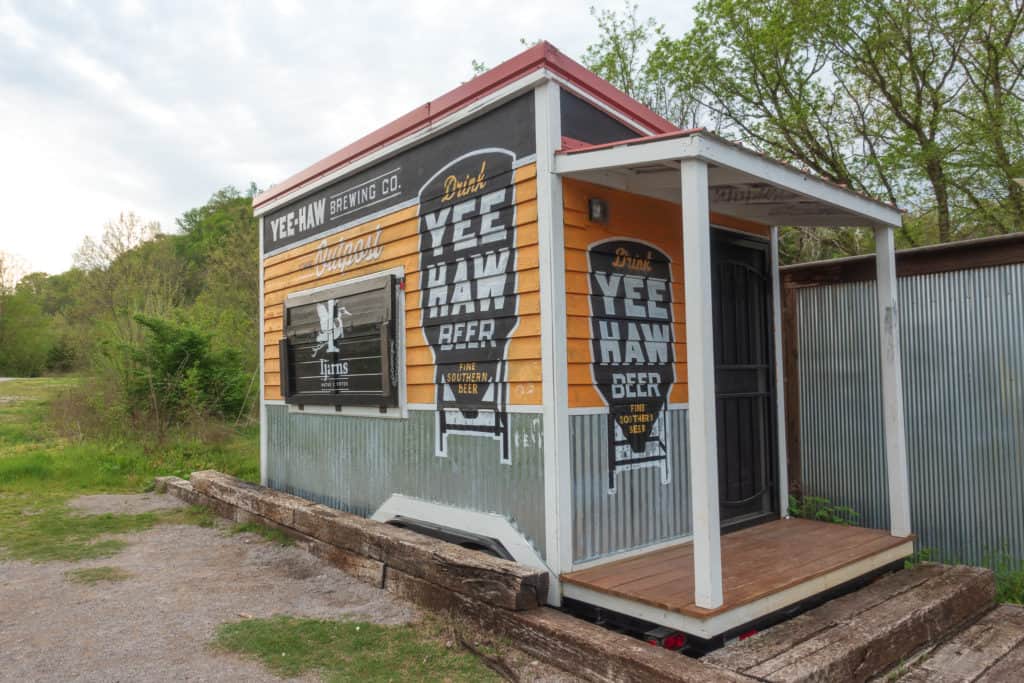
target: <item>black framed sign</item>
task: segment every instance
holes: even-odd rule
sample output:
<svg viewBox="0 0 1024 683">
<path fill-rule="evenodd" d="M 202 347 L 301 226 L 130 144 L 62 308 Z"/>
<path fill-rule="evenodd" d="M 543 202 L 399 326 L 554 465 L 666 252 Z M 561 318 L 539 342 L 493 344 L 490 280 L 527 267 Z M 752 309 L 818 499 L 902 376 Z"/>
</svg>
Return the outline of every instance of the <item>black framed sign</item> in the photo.
<svg viewBox="0 0 1024 683">
<path fill-rule="evenodd" d="M 396 277 L 386 274 L 354 283 L 342 283 L 317 290 L 289 295 L 284 304 L 284 337 L 280 342 L 282 392 L 287 403 L 303 405 L 366 406 L 395 407 L 399 400 L 398 353 L 396 334 Z"/>
</svg>

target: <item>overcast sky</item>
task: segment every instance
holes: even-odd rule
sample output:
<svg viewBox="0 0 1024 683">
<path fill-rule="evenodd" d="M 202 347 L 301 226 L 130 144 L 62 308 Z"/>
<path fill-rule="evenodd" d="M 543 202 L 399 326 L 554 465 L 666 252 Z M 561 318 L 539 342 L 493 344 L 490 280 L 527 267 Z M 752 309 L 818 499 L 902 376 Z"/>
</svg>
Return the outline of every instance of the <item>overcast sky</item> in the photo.
<svg viewBox="0 0 1024 683">
<path fill-rule="evenodd" d="M 493 66 L 523 50 L 520 39 L 547 39 L 576 60 L 597 35 L 589 6 L 622 9 L 622 2 L 556 2 L 551 0 L 388 2 L 214 1 L 188 2 L 0 0 L 0 185 L 3 201 L 0 248 L 25 260 L 30 269 L 57 273 L 70 267 L 72 254 L 86 234 L 98 235 L 105 221 L 128 209 L 172 232 L 175 218 L 227 184 L 245 188 L 251 180 L 263 189 L 470 78 L 473 58 Z M 691 1 L 641 1 L 641 15 L 655 17 L 677 36 L 691 25 Z"/>
</svg>

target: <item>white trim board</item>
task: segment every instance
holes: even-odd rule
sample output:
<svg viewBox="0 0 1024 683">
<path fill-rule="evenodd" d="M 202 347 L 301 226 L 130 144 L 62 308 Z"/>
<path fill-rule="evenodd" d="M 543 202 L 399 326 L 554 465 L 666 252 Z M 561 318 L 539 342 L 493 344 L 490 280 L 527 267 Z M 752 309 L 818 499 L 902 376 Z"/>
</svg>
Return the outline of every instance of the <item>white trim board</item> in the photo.
<svg viewBox="0 0 1024 683">
<path fill-rule="evenodd" d="M 260 401 L 259 412 L 259 460 L 260 482 L 262 486 L 267 486 L 269 480 L 268 473 L 269 460 L 268 455 L 268 442 L 267 425 L 265 379 L 265 356 L 266 352 L 265 341 L 265 260 L 261 255 L 259 267 L 259 281 L 258 285 L 259 295 L 259 397 Z M 264 245 L 264 220 L 262 216 L 258 218 L 259 244 L 260 253 L 262 254 Z"/>
<path fill-rule="evenodd" d="M 727 632 L 848 582 L 911 555 L 913 551 L 913 542 L 909 541 L 877 555 L 859 561 L 766 597 L 705 619 L 701 619 L 611 595 L 563 581 L 563 596 L 681 631 L 687 634 L 709 639 Z"/>
<path fill-rule="evenodd" d="M 780 517 L 784 519 L 790 516 L 788 510 L 789 484 L 786 420 L 781 300 L 782 290 L 780 275 L 779 244 L 779 228 L 773 225 L 770 229 L 770 272 L 772 293 L 773 347 L 774 362 L 775 414 L 776 432 L 778 501 Z"/>
<path fill-rule="evenodd" d="M 561 101 L 559 84 L 549 79 L 535 87 L 535 123 L 537 146 L 537 206 L 540 289 L 541 341 L 544 465 L 545 555 L 552 572 L 548 600 L 551 605 L 561 605 L 560 574 L 572 564 L 572 482 L 568 409 L 567 322 L 564 301 L 565 284 L 564 207 L 561 178 L 553 173 L 555 151 L 561 147 Z"/>
<path fill-rule="evenodd" d="M 549 78 L 558 83 L 561 88 L 598 109 L 622 124 L 637 129 L 641 135 L 654 135 L 655 131 L 631 117 L 623 111 L 616 108 L 595 97 L 588 92 L 578 87 L 559 75 L 545 69 L 544 71 Z"/>
<path fill-rule="evenodd" d="M 386 419 L 408 419 L 407 389 L 406 344 L 407 331 L 405 322 L 406 314 L 404 305 L 397 305 L 395 325 L 402 332 L 396 335 L 398 343 L 399 373 L 399 406 L 387 407 L 383 413 L 375 406 L 340 406 L 340 411 L 333 406 L 313 404 L 295 404 L 282 401 L 288 408 L 289 414 L 307 414 L 320 415 L 353 416 Z M 326 291 L 388 275 L 393 275 L 403 281 L 405 276 L 404 264 L 383 270 L 299 291 L 289 292 L 285 298 L 285 305 L 289 299 Z M 404 286 L 398 290 L 404 295 Z"/>
<path fill-rule="evenodd" d="M 543 414 L 543 406 L 510 405 L 505 408 L 504 412 L 511 414 L 539 415 Z M 433 412 L 438 410 L 435 404 L 417 403 L 407 403 L 406 408 L 410 411 L 416 411 Z M 289 406 L 285 401 L 277 399 L 264 400 L 263 404 L 269 406 Z M 338 415 L 342 415 L 342 413 L 336 413 L 331 406 L 325 414 Z M 305 413 L 316 414 L 308 408 L 304 411 L 295 411 L 299 414 Z M 345 413 L 350 416 L 353 413 Z"/>
</svg>

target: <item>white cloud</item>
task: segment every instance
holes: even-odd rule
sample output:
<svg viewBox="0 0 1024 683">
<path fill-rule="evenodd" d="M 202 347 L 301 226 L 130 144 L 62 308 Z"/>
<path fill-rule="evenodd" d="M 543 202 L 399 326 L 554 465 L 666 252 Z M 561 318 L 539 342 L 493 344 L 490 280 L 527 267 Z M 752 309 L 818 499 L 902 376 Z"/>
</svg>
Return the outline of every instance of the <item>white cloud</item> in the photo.
<svg viewBox="0 0 1024 683">
<path fill-rule="evenodd" d="M 174 219 L 227 184 L 269 186 L 470 78 L 472 58 L 493 66 L 523 49 L 518 40 L 545 38 L 575 57 L 597 36 L 587 0 L 574 4 L 535 0 L 466 2 L 450 0 L 411 3 L 266 1 L 175 2 L 63 3 L 0 0 L 0 185 L 5 207 L 0 249 L 21 254 L 36 269 L 58 272 L 70 266 L 72 253 L 86 234 L 97 234 L 104 222 L 126 209 L 173 229 Z M 664 21 L 676 35 L 688 26 L 690 2 L 650 1 L 640 9 Z M 615 0 L 603 4 L 621 10 L 622 4 Z"/>
</svg>

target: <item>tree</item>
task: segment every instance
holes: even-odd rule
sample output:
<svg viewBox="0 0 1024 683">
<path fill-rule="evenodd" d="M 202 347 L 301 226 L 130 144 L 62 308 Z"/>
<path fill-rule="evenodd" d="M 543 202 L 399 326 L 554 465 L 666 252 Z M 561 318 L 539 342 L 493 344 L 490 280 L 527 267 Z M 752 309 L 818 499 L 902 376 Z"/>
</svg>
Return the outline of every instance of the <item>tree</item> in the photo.
<svg viewBox="0 0 1024 683">
<path fill-rule="evenodd" d="M 637 5 L 627 3 L 623 14 L 591 7 L 590 12 L 598 25 L 599 40 L 587 48 L 581 60 L 586 67 L 644 105 L 684 127 L 696 126 L 701 114 L 699 103 L 685 94 L 674 43 L 668 37 L 664 26 L 653 18 L 639 19 Z"/>
<path fill-rule="evenodd" d="M 122 212 L 117 218 L 106 223 L 100 239 L 96 240 L 89 236 L 85 238 L 73 258 L 75 266 L 85 271 L 105 269 L 112 265 L 118 258 L 160 234 L 160 227 L 158 222 L 145 222 L 133 212 Z"/>
<path fill-rule="evenodd" d="M 259 333 L 259 243 L 258 223 L 253 215 L 251 198 L 258 191 L 251 185 L 246 195 L 231 187 L 216 192 L 205 205 L 185 213 L 178 221 L 183 233 L 179 248 L 192 264 L 201 265 L 202 275 L 193 282 L 196 292 L 194 303 L 188 314 L 193 323 L 211 333 L 215 348 L 235 350 L 250 373 L 256 371 L 259 360 L 257 340 Z"/>
<path fill-rule="evenodd" d="M 970 23 L 965 47 L 958 56 L 965 84 L 953 112 L 958 119 L 955 130 L 967 133 L 955 136 L 955 143 L 961 152 L 957 161 L 961 167 L 954 179 L 957 190 L 965 197 L 961 209 L 964 220 L 974 213 L 1003 233 L 1024 230 L 1024 189 L 1014 179 L 1024 177 L 1024 94 L 1021 89 L 1024 76 L 1024 39 L 1021 34 L 1024 23 L 1024 0 L 1014 0 L 1010 2 L 984 2 L 973 14 L 974 20 Z M 961 182 L 962 177 L 975 182 Z"/>
<path fill-rule="evenodd" d="M 1024 151 L 1022 72 L 1024 68 L 1024 0 L 885 0 L 820 2 L 813 0 L 703 0 L 697 7 L 694 28 L 680 39 L 667 36 L 652 20 L 638 21 L 635 6 L 627 5 L 624 18 L 609 12 L 598 15 L 599 38 L 584 55 L 584 60 L 653 109 L 685 127 L 697 122 L 720 134 L 807 169 L 827 179 L 911 210 L 898 239 L 907 246 L 1024 228 L 1024 192 L 1011 179 L 1021 176 Z M 784 257 L 792 260 L 858 253 L 872 245 L 867 232 L 821 229 L 785 234 Z M 652 88 L 669 94 L 663 101 L 647 94 Z"/>
<path fill-rule="evenodd" d="M 25 376 L 37 376 L 43 372 L 53 341 L 50 319 L 44 314 L 36 299 L 28 289 L 22 289 L 12 292 L 0 293 L 0 375 Z"/>
<path fill-rule="evenodd" d="M 8 252 L 0 251 L 0 294 L 13 291 L 15 287 L 27 271 L 24 262 L 16 256 Z"/>
</svg>

